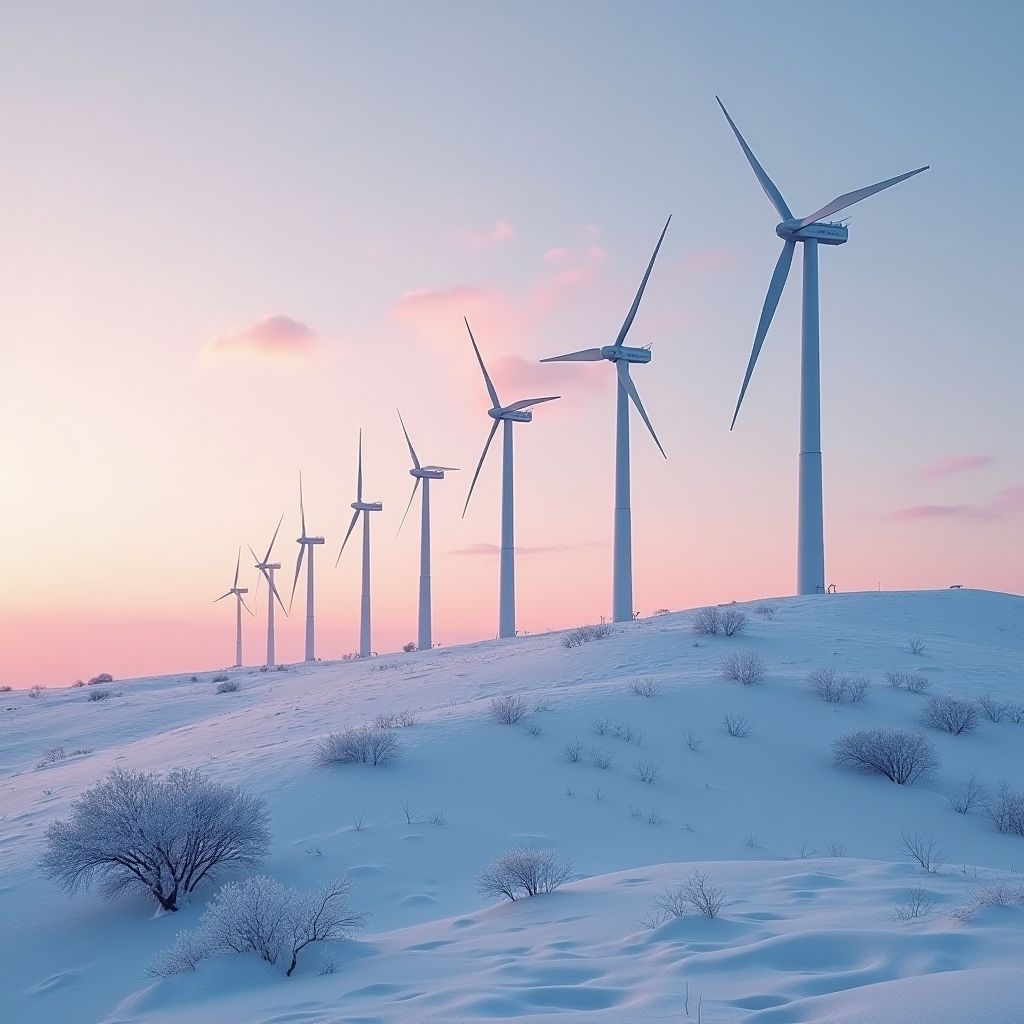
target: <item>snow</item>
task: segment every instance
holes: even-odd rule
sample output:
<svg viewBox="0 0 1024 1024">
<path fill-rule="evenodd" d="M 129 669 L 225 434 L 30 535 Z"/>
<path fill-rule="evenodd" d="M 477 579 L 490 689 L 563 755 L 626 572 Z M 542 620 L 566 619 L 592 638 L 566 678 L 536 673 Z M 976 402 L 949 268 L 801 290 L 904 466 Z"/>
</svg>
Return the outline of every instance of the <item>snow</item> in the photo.
<svg viewBox="0 0 1024 1024">
<path fill-rule="evenodd" d="M 688 611 L 619 626 L 610 636 L 567 650 L 556 633 L 362 661 L 290 666 L 285 671 L 227 670 L 241 691 L 216 695 L 211 675 L 115 681 L 111 700 L 89 703 L 84 689 L 3 694 L 0 847 L 3 919 L 0 971 L 5 1019 L 21 1022 L 315 1022 L 482 1021 L 500 1018 L 608 1022 L 687 1019 L 707 1021 L 996 1022 L 1024 1020 L 1024 906 L 991 907 L 962 923 L 950 916 L 986 880 L 1010 875 L 1024 863 L 1024 839 L 999 834 L 981 813 L 955 814 L 948 799 L 970 773 L 1024 789 L 1024 724 L 982 719 L 973 733 L 956 736 L 926 729 L 943 763 L 935 777 L 905 787 L 833 768 L 829 742 L 845 729 L 876 725 L 918 728 L 923 697 L 883 685 L 886 669 L 919 669 L 932 680 L 930 691 L 1024 701 L 1024 598 L 957 590 L 776 599 L 771 619 L 749 606 L 746 633 L 731 638 L 695 636 Z M 352 902 L 373 912 L 368 930 L 356 939 L 306 949 L 292 978 L 249 955 L 216 958 L 183 975 L 156 980 L 144 972 L 150 958 L 197 922 L 215 889 L 201 890 L 174 915 L 139 896 L 105 904 L 93 891 L 67 898 L 38 872 L 45 826 L 116 765 L 146 771 L 196 766 L 264 797 L 270 806 L 273 851 L 260 871 L 307 890 L 345 872 L 357 883 Z M 575 879 L 553 894 L 494 906 L 482 902 L 474 878 L 496 854 L 521 840 L 573 860 Z M 314 766 L 315 741 L 325 733 L 406 708 L 415 711 L 416 724 L 397 730 L 405 753 L 394 766 Z M 684 917 L 645 928 L 656 897 L 697 870 L 707 871 L 728 897 L 720 918 Z M 874 686 L 861 703 L 829 705 L 812 695 L 805 675 L 823 664 L 872 679 Z M 927 875 L 895 850 L 901 829 L 937 835 L 947 864 Z M 726 653 L 758 650 L 769 669 L 763 683 L 747 687 L 725 680 L 718 668 Z M 491 696 L 520 692 L 534 711 L 518 725 L 498 725 L 487 713 Z M 613 755 L 609 769 L 566 761 L 560 747 L 573 736 Z M 928 916 L 900 924 L 891 913 L 919 885 L 938 900 Z M 603 716 L 643 734 L 640 743 L 593 732 L 590 723 Z M 725 712 L 744 714 L 754 725 L 748 737 L 729 737 L 721 723 Z M 37 768 L 44 749 L 60 746 L 86 752 Z M 645 785 L 631 766 L 642 759 L 659 764 L 661 777 Z M 641 676 L 660 684 L 651 698 L 632 693 L 628 683 Z M 690 727 L 705 740 L 694 752 L 682 740 Z M 906 648 L 911 635 L 924 638 L 921 655 Z"/>
</svg>

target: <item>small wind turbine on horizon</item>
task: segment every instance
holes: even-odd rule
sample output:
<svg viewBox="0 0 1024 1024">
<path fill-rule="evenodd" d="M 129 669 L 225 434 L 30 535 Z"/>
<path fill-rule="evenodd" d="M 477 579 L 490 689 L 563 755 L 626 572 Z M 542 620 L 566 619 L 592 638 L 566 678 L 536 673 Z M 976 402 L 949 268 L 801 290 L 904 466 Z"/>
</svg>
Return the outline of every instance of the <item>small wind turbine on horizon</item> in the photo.
<svg viewBox="0 0 1024 1024">
<path fill-rule="evenodd" d="M 849 240 L 846 224 L 824 221 L 829 217 L 877 193 L 928 169 L 927 165 L 838 197 L 814 213 L 804 218 L 794 217 L 781 194 L 756 159 L 720 99 L 715 97 L 761 186 L 782 220 L 774 229 L 784 243 L 765 298 L 752 350 L 730 428 L 734 425 L 756 362 L 789 274 L 797 241 L 803 245 L 803 292 L 802 315 L 797 578 L 797 594 L 825 593 L 821 443 L 820 438 L 820 370 L 819 345 L 818 244 L 841 245 Z"/>
<path fill-rule="evenodd" d="M 533 414 L 529 407 L 558 399 L 562 396 L 552 396 L 520 400 L 507 406 L 502 406 L 485 366 L 468 323 L 468 319 L 464 317 L 472 346 L 481 369 L 492 406 L 487 413 L 494 421 L 475 471 L 463 511 L 463 519 L 488 450 L 499 424 L 503 424 L 503 453 L 500 566 L 499 573 L 499 638 L 507 638 L 516 636 L 515 617 L 513 438 L 513 422 L 532 422 Z"/>
<path fill-rule="evenodd" d="M 255 567 L 267 581 L 269 590 L 268 601 L 267 636 L 267 653 L 266 664 L 267 668 L 272 668 L 276 663 L 275 640 L 275 612 L 274 599 L 276 598 L 286 616 L 288 613 L 274 583 L 274 571 L 281 568 L 281 562 L 270 562 L 271 553 L 284 517 L 282 514 L 265 556 L 261 561 L 255 551 L 249 546 L 250 551 L 256 561 Z"/>
<path fill-rule="evenodd" d="M 314 547 L 325 543 L 324 536 L 307 536 L 305 522 L 301 472 L 299 477 L 301 536 L 296 540 L 300 547 L 289 605 L 289 614 L 293 602 L 305 550 L 309 547 L 309 557 L 307 565 L 306 598 L 305 661 L 315 661 L 314 594 Z"/>
<path fill-rule="evenodd" d="M 398 415 L 409 450 L 413 465 L 409 472 L 416 480 L 406 509 L 396 533 L 396 538 L 408 514 L 421 481 L 423 485 L 421 505 L 420 573 L 419 582 L 418 635 L 417 646 L 419 650 L 429 650 L 432 646 L 431 573 L 429 484 L 431 480 L 442 480 L 446 471 L 457 471 L 456 467 L 446 467 L 433 465 L 421 466 L 399 411 Z"/>
<path fill-rule="evenodd" d="M 359 435 L 357 481 L 357 498 L 351 505 L 355 511 L 343 541 L 336 563 L 336 567 L 361 513 L 363 513 L 361 603 L 360 616 L 360 642 L 359 655 L 362 659 L 371 655 L 370 559 L 370 526 L 369 513 L 382 510 L 382 502 L 363 502 L 362 497 L 363 482 L 362 477 L 362 430 Z"/>
<path fill-rule="evenodd" d="M 256 613 L 251 611 L 245 603 L 243 595 L 248 593 L 248 588 L 242 588 L 238 587 L 240 568 L 240 546 L 236 563 L 236 569 L 232 586 L 227 592 L 212 603 L 216 603 L 232 595 L 236 595 L 236 648 L 235 667 L 242 667 L 242 622 L 241 613 L 243 606 L 252 616 Z"/>
<path fill-rule="evenodd" d="M 631 621 L 633 616 L 630 480 L 629 404 L 632 400 L 663 457 L 667 457 L 642 404 L 629 372 L 629 363 L 650 363 L 652 356 L 650 347 L 628 347 L 623 344 L 633 322 L 671 219 L 671 215 L 666 222 L 630 310 L 613 345 L 597 348 L 591 348 L 544 359 L 540 362 L 571 362 L 609 360 L 615 366 L 618 376 L 616 410 L 615 489 L 613 536 L 613 622 Z"/>
</svg>

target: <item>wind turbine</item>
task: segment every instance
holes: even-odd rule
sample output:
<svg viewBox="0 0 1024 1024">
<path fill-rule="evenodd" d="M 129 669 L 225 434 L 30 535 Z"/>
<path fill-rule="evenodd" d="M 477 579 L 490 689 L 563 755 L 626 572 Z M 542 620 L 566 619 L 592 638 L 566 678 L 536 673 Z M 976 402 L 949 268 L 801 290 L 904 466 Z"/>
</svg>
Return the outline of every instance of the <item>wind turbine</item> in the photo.
<svg viewBox="0 0 1024 1024">
<path fill-rule="evenodd" d="M 766 295 L 753 346 L 730 429 L 734 425 L 756 362 L 788 277 L 797 241 L 803 244 L 803 296 L 802 313 L 797 587 L 799 595 L 825 592 L 820 414 L 819 313 L 818 294 L 818 244 L 841 245 L 849 240 L 846 224 L 824 220 L 874 194 L 928 169 L 927 165 L 855 191 L 841 195 L 811 215 L 801 218 L 794 217 L 777 188 L 755 158 L 720 99 L 716 98 L 760 184 L 782 220 L 774 229 L 784 244 Z"/>
<path fill-rule="evenodd" d="M 475 471 L 463 510 L 463 518 L 489 447 L 499 425 L 503 423 L 503 454 L 501 532 L 499 590 L 499 638 L 515 637 L 514 526 L 513 462 L 513 422 L 531 422 L 533 414 L 529 407 L 558 399 L 562 396 L 553 396 L 520 400 L 507 406 L 502 406 L 487 371 L 466 318 L 464 317 L 472 345 L 481 369 L 492 406 L 487 413 L 494 421 Z"/>
<path fill-rule="evenodd" d="M 369 513 L 382 510 L 382 502 L 363 502 L 362 497 L 362 433 L 360 429 L 359 437 L 357 483 L 357 499 L 350 505 L 355 511 L 345 536 L 336 563 L 337 567 L 348 540 L 354 529 L 361 512 L 363 513 L 361 611 L 360 623 L 360 646 L 359 653 L 361 658 L 369 657 L 371 650 L 370 585 L 370 526 Z"/>
<path fill-rule="evenodd" d="M 409 472 L 415 479 L 413 490 L 398 530 L 400 532 L 422 480 L 423 486 L 421 505 L 421 527 L 418 635 L 417 646 L 419 650 L 429 650 L 432 646 L 430 545 L 430 520 L 429 491 L 430 481 L 443 479 L 445 471 L 458 471 L 454 468 L 433 465 L 421 466 L 399 411 L 399 417 L 414 467 Z"/>
<path fill-rule="evenodd" d="M 239 548 L 233 584 L 229 591 L 214 601 L 216 603 L 232 595 L 236 595 L 236 654 L 235 667 L 242 667 L 242 626 L 241 611 L 244 606 L 249 614 L 254 614 L 245 603 L 243 595 L 248 593 L 248 588 L 239 588 L 238 584 L 240 568 L 240 546 Z"/>
<path fill-rule="evenodd" d="M 325 537 L 311 537 L 306 535 L 301 475 L 299 479 L 300 489 L 300 504 L 301 536 L 296 540 L 300 547 L 289 605 L 289 612 L 293 601 L 305 550 L 309 546 L 309 558 L 307 566 L 305 651 L 305 661 L 315 661 L 314 644 L 314 546 L 325 544 Z"/>
<path fill-rule="evenodd" d="M 249 549 L 256 561 L 256 567 L 267 581 L 269 589 L 267 629 L 267 656 L 266 665 L 268 669 L 275 665 L 275 614 L 274 599 L 276 598 L 284 614 L 288 614 L 274 582 L 274 571 L 281 568 L 281 562 L 270 562 L 271 553 L 283 519 L 282 514 L 264 558 L 260 560 L 250 545 Z"/>
<path fill-rule="evenodd" d="M 663 456 L 665 455 L 630 376 L 629 363 L 650 363 L 652 356 L 650 347 L 630 347 L 623 344 L 634 319 L 672 216 L 667 220 L 630 310 L 613 345 L 597 348 L 591 348 L 541 360 L 541 362 L 563 362 L 608 360 L 614 364 L 617 372 L 615 493 L 613 543 L 613 621 L 631 621 L 633 617 L 630 486 L 629 406 L 631 399 Z"/>
</svg>

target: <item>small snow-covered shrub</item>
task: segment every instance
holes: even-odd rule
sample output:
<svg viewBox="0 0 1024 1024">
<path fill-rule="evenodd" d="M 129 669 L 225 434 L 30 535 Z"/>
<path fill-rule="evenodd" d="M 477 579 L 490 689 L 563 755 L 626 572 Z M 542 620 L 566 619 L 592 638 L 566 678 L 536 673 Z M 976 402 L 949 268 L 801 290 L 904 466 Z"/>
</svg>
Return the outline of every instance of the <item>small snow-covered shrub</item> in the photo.
<svg viewBox="0 0 1024 1024">
<path fill-rule="evenodd" d="M 936 695 L 927 700 L 922 711 L 922 721 L 927 725 L 955 735 L 973 731 L 977 721 L 978 711 L 976 703 L 972 700 L 952 695 Z"/>
<path fill-rule="evenodd" d="M 699 635 L 717 636 L 722 628 L 721 617 L 718 607 L 709 606 L 696 609 L 692 622 L 692 629 Z"/>
<path fill-rule="evenodd" d="M 374 727 L 381 729 L 390 729 L 413 726 L 416 721 L 415 713 L 408 709 L 395 712 L 381 712 L 374 716 L 373 723 Z"/>
<path fill-rule="evenodd" d="M 959 790 L 950 797 L 951 806 L 957 813 L 966 814 L 977 804 L 983 800 L 985 795 L 985 785 L 978 780 L 978 774 L 976 771 L 971 773 L 967 779 L 963 781 Z"/>
<path fill-rule="evenodd" d="M 540 735 L 542 732 L 542 726 L 536 722 L 527 723 L 526 730 L 530 735 L 535 737 Z"/>
<path fill-rule="evenodd" d="M 831 667 L 819 667 L 809 672 L 807 679 L 812 691 L 826 703 L 857 703 L 865 697 L 870 687 L 870 681 L 864 677 L 853 677 L 838 671 Z"/>
<path fill-rule="evenodd" d="M 62 746 L 44 749 L 38 763 L 38 767 L 43 767 L 47 765 L 52 764 L 64 759 L 68 756 L 66 749 Z"/>
<path fill-rule="evenodd" d="M 88 680 L 88 685 L 95 685 L 113 682 L 113 677 L 110 673 L 103 672 L 93 677 Z"/>
<path fill-rule="evenodd" d="M 666 608 L 657 608 L 652 613 L 652 617 L 659 617 L 665 615 L 670 614 L 670 609 Z"/>
<path fill-rule="evenodd" d="M 37 700 L 40 699 L 46 688 L 44 686 L 36 684 L 29 688 L 28 693 L 29 698 Z"/>
<path fill-rule="evenodd" d="M 575 736 L 572 740 L 568 740 L 562 745 L 561 750 L 566 760 L 572 763 L 578 763 L 586 749 L 586 744 Z"/>
<path fill-rule="evenodd" d="M 750 733 L 753 724 L 743 714 L 726 713 L 723 717 L 723 724 L 728 734 L 733 737 L 745 737 Z"/>
<path fill-rule="evenodd" d="M 1024 702 L 1008 702 L 1004 705 L 1005 715 L 1015 724 L 1021 724 L 1024 720 Z"/>
<path fill-rule="evenodd" d="M 768 620 L 773 619 L 778 609 L 777 605 L 769 602 L 765 602 L 754 608 L 754 613 Z"/>
<path fill-rule="evenodd" d="M 918 636 L 908 637 L 907 643 L 907 647 L 910 653 L 917 655 L 923 653 L 925 646 L 924 639 Z"/>
<path fill-rule="evenodd" d="M 240 691 L 241 687 L 240 683 L 236 680 L 228 680 L 226 678 L 216 684 L 216 693 L 220 694 L 236 692 Z"/>
<path fill-rule="evenodd" d="M 685 744 L 689 750 L 695 752 L 700 749 L 704 742 L 703 738 L 692 728 L 688 728 L 683 735 L 683 739 Z"/>
<path fill-rule="evenodd" d="M 528 710 L 526 701 L 520 695 L 508 693 L 491 698 L 488 710 L 490 717 L 500 723 L 508 725 L 516 724 L 526 715 Z"/>
<path fill-rule="evenodd" d="M 84 681 L 80 679 L 76 679 L 71 685 L 72 688 L 78 688 L 83 687 L 86 685 Z M 0 691 L 9 691 L 11 687 L 0 687 Z"/>
<path fill-rule="evenodd" d="M 477 889 L 480 894 L 489 899 L 507 898 L 511 900 L 553 892 L 571 876 L 573 869 L 571 861 L 559 865 L 554 851 L 537 849 L 525 844 L 519 844 L 502 853 L 477 877 Z"/>
<path fill-rule="evenodd" d="M 650 677 L 639 677 L 631 680 L 628 685 L 629 690 L 634 694 L 645 697 L 651 697 L 658 693 L 660 689 L 660 684 Z"/>
<path fill-rule="evenodd" d="M 633 767 L 639 780 L 647 784 L 653 784 L 661 775 L 661 770 L 659 765 L 654 762 L 645 760 L 641 760 L 633 763 Z"/>
<path fill-rule="evenodd" d="M 891 919 L 900 922 L 904 922 L 925 916 L 938 904 L 939 897 L 931 893 L 926 892 L 922 887 L 917 887 L 909 891 L 909 899 L 904 903 L 896 905 L 891 913 Z"/>
<path fill-rule="evenodd" d="M 590 753 L 591 763 L 596 767 L 602 770 L 608 769 L 611 765 L 613 759 L 612 755 L 609 751 L 601 749 L 593 749 Z"/>
<path fill-rule="evenodd" d="M 1000 782 L 995 795 L 984 805 L 984 813 L 1001 834 L 1014 834 L 1024 836 L 1024 792 L 1012 790 L 1007 782 Z"/>
<path fill-rule="evenodd" d="M 885 682 L 894 689 L 904 689 L 912 693 L 919 694 L 925 692 L 930 685 L 930 680 L 919 672 L 902 670 L 887 670 L 884 675 Z"/>
<path fill-rule="evenodd" d="M 994 699 L 991 695 L 986 694 L 978 698 L 977 704 L 978 708 L 986 718 L 995 723 L 1000 722 L 1006 715 L 1007 711 L 1007 707 L 1005 703 Z"/>
<path fill-rule="evenodd" d="M 744 685 L 752 685 L 761 681 L 764 677 L 766 670 L 764 662 L 760 654 L 753 650 L 743 650 L 729 655 L 722 661 L 721 670 L 725 678 L 739 682 Z"/>
<path fill-rule="evenodd" d="M 923 833 L 917 830 L 912 833 L 901 829 L 900 837 L 894 844 L 897 851 L 917 862 L 925 873 L 937 873 L 945 862 L 945 856 L 938 846 L 938 840 L 935 835 Z"/>
<path fill-rule="evenodd" d="M 875 726 L 870 728 L 850 730 L 832 741 L 834 763 L 839 767 L 861 772 L 881 774 L 898 784 L 911 784 L 921 777 L 933 773 L 940 765 L 939 759 L 930 741 L 920 732 L 902 729 Z"/>
<path fill-rule="evenodd" d="M 402 748 L 398 737 L 394 731 L 370 726 L 344 729 L 341 733 L 331 733 L 319 740 L 315 756 L 315 763 L 320 766 L 351 763 L 365 763 L 374 766 L 390 765 L 399 759 L 402 753 Z"/>
<path fill-rule="evenodd" d="M 725 636 L 730 637 L 737 635 L 745 630 L 748 621 L 745 613 L 737 608 L 728 607 L 721 610 L 719 618 L 722 632 Z"/>
<path fill-rule="evenodd" d="M 13 692 L 13 687 L 7 684 L 0 686 L 0 692 L 4 693 L 8 693 Z M 83 685 L 80 680 L 75 684 L 71 685 Z"/>
<path fill-rule="evenodd" d="M 668 888 L 661 894 L 655 898 L 655 905 L 662 914 L 678 918 L 692 914 L 699 914 L 711 918 L 718 917 L 725 898 L 724 890 L 713 883 L 708 873 L 695 871 L 687 880 L 675 888 Z"/>
<path fill-rule="evenodd" d="M 177 769 L 164 776 L 115 768 L 106 778 L 72 803 L 70 821 L 53 821 L 46 830 L 47 847 L 42 860 L 42 873 L 71 893 L 97 879 L 107 898 L 140 888 L 150 893 L 166 911 L 177 911 L 179 899 L 213 877 L 222 868 L 252 866 L 261 861 L 270 845 L 266 802 L 235 787 L 213 782 L 196 769 Z"/>
<path fill-rule="evenodd" d="M 602 736 L 609 732 L 613 727 L 612 720 L 605 716 L 593 719 L 590 723 L 592 730 L 597 734 Z"/>
<path fill-rule="evenodd" d="M 214 676 L 210 682 L 217 683 L 225 682 L 229 680 L 229 676 L 225 673 L 221 673 Z"/>
<path fill-rule="evenodd" d="M 980 910 L 985 908 L 1011 906 L 1024 904 L 1024 881 L 1018 878 L 1011 879 L 1004 877 L 983 881 L 975 875 L 979 887 L 973 892 L 967 905 L 951 911 L 951 916 L 961 923 L 966 923 Z"/>
<path fill-rule="evenodd" d="M 407 653 L 411 653 L 417 650 L 417 643 L 410 641 L 403 645 L 402 648 L 403 652 Z"/>
<path fill-rule="evenodd" d="M 568 631 L 561 638 L 562 646 L 566 648 L 574 648 L 590 642 L 604 638 L 611 634 L 612 630 L 611 626 L 604 623 L 599 624 L 583 625 Z"/>
<path fill-rule="evenodd" d="M 344 876 L 334 879 L 313 893 L 304 893 L 266 876 L 253 876 L 241 882 L 231 882 L 222 887 L 202 917 L 196 931 L 179 933 L 174 947 L 154 959 L 149 966 L 149 974 L 164 976 L 191 969 L 202 960 L 219 954 L 254 952 L 271 965 L 281 960 L 290 961 L 285 975 L 290 977 L 296 966 L 299 953 L 312 943 L 328 941 L 350 936 L 365 925 L 369 913 L 351 907 L 349 899 L 353 884 Z"/>
<path fill-rule="evenodd" d="M 93 702 L 109 700 L 112 695 L 111 691 L 107 690 L 93 690 L 88 693 L 87 700 Z"/>
</svg>

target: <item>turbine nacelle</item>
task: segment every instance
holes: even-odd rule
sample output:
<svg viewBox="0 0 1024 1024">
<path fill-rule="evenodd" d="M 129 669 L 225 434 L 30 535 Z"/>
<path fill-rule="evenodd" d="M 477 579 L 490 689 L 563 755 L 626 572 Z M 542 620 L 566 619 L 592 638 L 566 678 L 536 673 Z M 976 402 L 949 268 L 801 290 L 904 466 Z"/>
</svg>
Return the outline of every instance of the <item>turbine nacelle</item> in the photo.
<svg viewBox="0 0 1024 1024">
<path fill-rule="evenodd" d="M 361 511 L 381 511 L 383 507 L 382 502 L 367 502 L 357 501 L 352 503 L 350 507 L 351 507 L 358 512 Z"/>
<path fill-rule="evenodd" d="M 249 592 L 248 588 L 240 588 L 234 587 L 229 590 L 228 594 L 243 595 Z"/>
<path fill-rule="evenodd" d="M 488 415 L 496 420 L 510 420 L 518 422 L 531 422 L 533 417 L 533 410 L 504 408 L 499 407 L 488 410 Z"/>
<path fill-rule="evenodd" d="M 326 542 L 324 537 L 311 537 L 303 536 L 296 539 L 296 542 L 303 545 L 322 545 Z"/>
<path fill-rule="evenodd" d="M 424 466 L 426 467 L 414 468 L 409 470 L 410 475 L 418 479 L 434 479 L 439 480 L 444 478 L 445 471 L 452 468 L 446 467 Z"/>
<path fill-rule="evenodd" d="M 813 240 L 826 245 L 840 245 L 848 241 L 848 228 L 844 224 L 828 222 L 817 222 L 801 227 L 801 221 L 794 218 L 782 222 L 776 226 L 776 234 L 781 238 L 788 241 L 802 241 Z"/>
<path fill-rule="evenodd" d="M 652 353 L 650 349 L 645 347 L 632 347 L 620 345 L 603 346 L 600 350 L 601 358 L 612 361 L 620 361 L 645 364 L 650 362 L 652 358 Z"/>
</svg>

